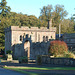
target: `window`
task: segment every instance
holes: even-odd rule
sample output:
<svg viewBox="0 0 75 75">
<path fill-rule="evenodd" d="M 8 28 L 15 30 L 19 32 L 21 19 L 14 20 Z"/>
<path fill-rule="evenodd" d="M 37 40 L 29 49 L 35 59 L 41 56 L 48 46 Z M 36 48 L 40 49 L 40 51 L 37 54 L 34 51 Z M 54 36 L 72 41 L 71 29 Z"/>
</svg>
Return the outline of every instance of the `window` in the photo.
<svg viewBox="0 0 75 75">
<path fill-rule="evenodd" d="M 46 39 L 45 36 L 43 36 L 43 40 L 45 43 Z"/>
<path fill-rule="evenodd" d="M 46 41 L 48 41 L 48 36 L 46 36 Z"/>
<path fill-rule="evenodd" d="M 20 35 L 20 41 L 22 41 L 22 35 Z"/>
<path fill-rule="evenodd" d="M 52 40 L 52 35 L 51 38 Z"/>
</svg>

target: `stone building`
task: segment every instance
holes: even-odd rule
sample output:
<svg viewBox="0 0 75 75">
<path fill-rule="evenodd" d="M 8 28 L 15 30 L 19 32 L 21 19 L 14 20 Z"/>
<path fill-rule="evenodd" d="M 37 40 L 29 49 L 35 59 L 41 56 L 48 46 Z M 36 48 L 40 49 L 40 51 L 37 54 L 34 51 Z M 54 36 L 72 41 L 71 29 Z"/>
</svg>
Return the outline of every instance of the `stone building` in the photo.
<svg viewBox="0 0 75 75">
<path fill-rule="evenodd" d="M 67 33 L 63 34 L 63 39 L 67 44 L 70 50 L 73 49 L 75 50 L 75 33 Z"/>
<path fill-rule="evenodd" d="M 45 27 L 39 27 L 41 28 L 35 27 L 30 27 L 32 28 L 21 26 L 22 27 L 16 26 L 12 26 L 8 28 L 5 29 L 5 54 L 7 50 L 12 50 L 13 52 L 13 57 L 17 58 L 22 56 L 26 56 L 30 58 L 31 59 L 35 58 L 33 59 L 35 59 L 36 55 L 42 54 L 40 55 L 48 54 L 47 49 L 48 51 L 49 43 L 50 39 L 55 39 L 56 37 L 55 38 L 56 32 L 56 27 L 52 27 L 52 21 L 51 19 L 48 23 L 48 27 L 47 28 Z"/>
</svg>

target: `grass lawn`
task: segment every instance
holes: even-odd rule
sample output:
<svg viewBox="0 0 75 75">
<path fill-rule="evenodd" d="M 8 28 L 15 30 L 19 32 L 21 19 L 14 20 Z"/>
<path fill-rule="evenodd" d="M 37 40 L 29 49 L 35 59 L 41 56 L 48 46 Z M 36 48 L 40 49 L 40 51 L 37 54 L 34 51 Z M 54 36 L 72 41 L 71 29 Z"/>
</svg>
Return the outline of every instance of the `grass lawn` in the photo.
<svg viewBox="0 0 75 75">
<path fill-rule="evenodd" d="M 41 75 L 41 73 L 29 72 L 23 70 L 36 70 L 34 71 L 41 70 L 75 70 L 75 67 L 39 67 L 41 68 L 35 67 L 4 67 L 5 69 L 9 69 L 14 70 L 20 72 L 25 73 L 29 75 L 39 75 L 37 74 Z"/>
</svg>

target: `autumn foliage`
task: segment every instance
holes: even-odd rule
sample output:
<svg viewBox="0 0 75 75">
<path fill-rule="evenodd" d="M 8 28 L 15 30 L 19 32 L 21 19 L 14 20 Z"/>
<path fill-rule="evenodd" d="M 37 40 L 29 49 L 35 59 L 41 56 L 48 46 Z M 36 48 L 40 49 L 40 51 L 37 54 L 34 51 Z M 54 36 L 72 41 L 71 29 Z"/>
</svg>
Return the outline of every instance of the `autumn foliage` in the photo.
<svg viewBox="0 0 75 75">
<path fill-rule="evenodd" d="M 50 45 L 48 52 L 51 54 L 56 56 L 57 55 L 63 54 L 63 53 L 68 51 L 68 49 L 67 45 L 64 41 L 54 40 L 56 41 L 52 41 L 51 40 Z"/>
</svg>

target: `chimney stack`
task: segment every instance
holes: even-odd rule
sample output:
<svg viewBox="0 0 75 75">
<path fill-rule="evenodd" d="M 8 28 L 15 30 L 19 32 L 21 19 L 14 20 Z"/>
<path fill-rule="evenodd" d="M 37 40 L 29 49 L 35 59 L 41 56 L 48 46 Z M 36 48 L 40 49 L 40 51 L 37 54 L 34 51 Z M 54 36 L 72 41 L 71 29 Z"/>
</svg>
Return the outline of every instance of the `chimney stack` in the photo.
<svg viewBox="0 0 75 75">
<path fill-rule="evenodd" d="M 49 30 L 51 26 L 52 28 L 52 19 L 51 19 L 49 20 L 48 21 L 48 28 Z"/>
</svg>

